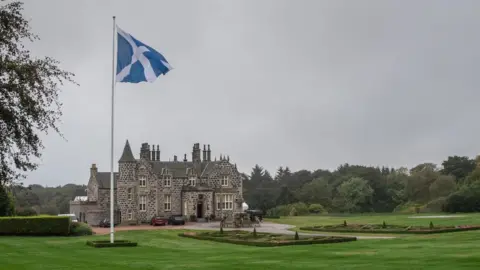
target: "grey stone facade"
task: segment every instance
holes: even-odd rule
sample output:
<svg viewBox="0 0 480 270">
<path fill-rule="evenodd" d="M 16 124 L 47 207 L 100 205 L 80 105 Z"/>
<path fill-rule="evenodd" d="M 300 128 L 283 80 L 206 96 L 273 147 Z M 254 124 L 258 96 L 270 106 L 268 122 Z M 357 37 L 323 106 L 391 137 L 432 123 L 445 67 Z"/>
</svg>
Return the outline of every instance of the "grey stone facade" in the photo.
<svg viewBox="0 0 480 270">
<path fill-rule="evenodd" d="M 154 216 L 183 215 L 189 217 L 193 215 L 200 219 L 213 215 L 217 217 L 234 215 L 233 213 L 242 211 L 242 178 L 235 165 L 231 163 L 229 157 L 221 156 L 219 160 L 212 161 L 210 146 L 203 146 L 203 156 L 199 143 L 194 144 L 190 162 L 187 158 L 187 154 L 180 162 L 175 155 L 172 161 L 161 161 L 159 147 L 151 146 L 146 143 L 141 145 L 139 159 L 135 159 L 127 140 L 119 164 L 119 172 L 115 174 L 115 205 L 116 217 L 123 223 L 131 224 L 146 223 Z M 90 224 L 96 225 L 104 218 L 109 218 L 110 180 L 110 173 L 99 172 L 93 163 L 87 189 L 88 202 L 74 202 L 70 203 L 71 213 L 83 212 Z"/>
</svg>

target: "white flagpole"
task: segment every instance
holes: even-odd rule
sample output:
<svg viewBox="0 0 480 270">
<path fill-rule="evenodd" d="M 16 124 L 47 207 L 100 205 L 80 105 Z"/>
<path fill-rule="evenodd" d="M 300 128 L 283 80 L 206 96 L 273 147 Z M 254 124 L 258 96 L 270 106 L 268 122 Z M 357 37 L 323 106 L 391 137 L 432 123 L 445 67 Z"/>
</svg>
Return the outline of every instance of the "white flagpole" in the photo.
<svg viewBox="0 0 480 270">
<path fill-rule="evenodd" d="M 113 16 L 113 35 L 112 70 L 112 82 L 111 105 L 111 138 L 110 175 L 110 242 L 114 244 L 114 198 L 114 139 L 114 110 L 115 96 L 116 74 L 115 70 L 116 56 L 116 29 L 115 16 Z"/>
</svg>

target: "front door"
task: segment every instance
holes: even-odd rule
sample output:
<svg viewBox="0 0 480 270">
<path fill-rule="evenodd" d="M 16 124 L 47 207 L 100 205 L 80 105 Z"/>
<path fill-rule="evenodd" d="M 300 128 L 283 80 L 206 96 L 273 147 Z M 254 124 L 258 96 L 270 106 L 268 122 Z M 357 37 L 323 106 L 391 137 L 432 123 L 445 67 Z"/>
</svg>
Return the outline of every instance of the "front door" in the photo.
<svg viewBox="0 0 480 270">
<path fill-rule="evenodd" d="M 200 201 L 197 205 L 197 218 L 203 218 L 203 203 L 201 202 Z"/>
</svg>

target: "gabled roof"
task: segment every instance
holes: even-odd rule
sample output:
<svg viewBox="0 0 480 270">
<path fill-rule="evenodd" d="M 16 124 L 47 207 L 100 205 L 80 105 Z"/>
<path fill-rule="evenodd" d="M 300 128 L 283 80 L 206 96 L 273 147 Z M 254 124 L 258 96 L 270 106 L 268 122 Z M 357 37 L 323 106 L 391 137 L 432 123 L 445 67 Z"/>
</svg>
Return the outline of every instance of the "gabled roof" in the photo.
<svg viewBox="0 0 480 270">
<path fill-rule="evenodd" d="M 110 187 L 110 172 L 97 172 L 96 177 L 96 179 L 98 183 L 98 188 L 101 189 L 109 189 Z M 119 174 L 116 172 L 114 172 L 114 189 L 117 187 L 116 183 L 118 179 Z"/>
<path fill-rule="evenodd" d="M 187 175 L 187 168 L 193 168 L 194 166 L 193 162 L 189 161 L 185 162 L 181 161 L 168 161 L 164 162 L 152 162 L 153 172 L 158 175 L 161 175 L 163 169 L 167 169 L 171 173 L 173 178 L 186 177 Z M 222 161 L 211 161 L 209 162 L 205 161 L 201 163 L 201 176 L 204 177 L 208 176 L 215 164 L 218 164 Z"/>
</svg>

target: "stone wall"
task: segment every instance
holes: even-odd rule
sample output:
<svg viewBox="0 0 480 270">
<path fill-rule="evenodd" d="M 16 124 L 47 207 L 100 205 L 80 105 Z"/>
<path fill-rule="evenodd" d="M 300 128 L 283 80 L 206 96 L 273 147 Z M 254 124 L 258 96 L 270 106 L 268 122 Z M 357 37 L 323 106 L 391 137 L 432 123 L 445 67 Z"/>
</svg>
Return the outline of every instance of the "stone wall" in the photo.
<svg viewBox="0 0 480 270">
<path fill-rule="evenodd" d="M 100 222 L 104 219 L 108 218 L 109 220 L 109 216 L 110 212 L 105 210 L 93 209 L 95 210 L 89 210 L 87 211 L 86 220 L 89 225 L 94 226 L 98 226 Z"/>
<path fill-rule="evenodd" d="M 243 211 L 241 207 L 241 202 L 243 202 L 242 192 L 243 186 L 242 178 L 236 167 L 225 160 L 220 163 L 215 165 L 209 175 L 209 186 L 215 187 L 214 198 L 214 205 L 215 209 L 214 212 L 215 216 L 219 217 L 223 216 L 232 217 L 234 213 Z M 217 209 L 216 194 L 233 194 L 233 210 L 227 210 Z M 228 185 L 224 187 L 221 184 L 221 180 L 225 176 L 229 177 Z"/>
<path fill-rule="evenodd" d="M 87 221 L 88 219 L 87 213 L 92 210 L 96 210 L 97 206 L 96 202 L 92 202 L 72 201 L 70 203 L 70 209 L 69 213 L 73 214 L 82 222 Z M 83 216 L 85 216 L 85 220 L 82 220 Z"/>
<path fill-rule="evenodd" d="M 138 200 L 137 202 L 138 194 L 138 184 L 135 179 L 137 163 L 135 162 L 120 162 L 119 165 L 119 175 L 117 183 L 117 191 L 118 193 L 117 202 L 121 215 L 122 223 L 134 223 L 137 221 L 138 211 Z M 130 187 L 132 190 L 132 197 L 129 201 L 128 196 L 128 190 Z M 128 211 L 132 211 L 133 220 L 128 220 Z"/>
<path fill-rule="evenodd" d="M 110 189 L 98 189 L 98 199 L 97 204 L 99 209 L 102 210 L 108 210 L 109 212 L 110 206 Z M 114 190 L 114 209 L 117 209 L 118 207 L 116 201 L 117 203 L 117 190 Z"/>
<path fill-rule="evenodd" d="M 183 200 L 182 205 L 187 202 L 187 213 L 185 213 L 183 208 L 183 215 L 186 215 L 188 217 L 191 215 L 197 215 L 197 210 L 196 208 L 198 203 L 201 201 L 203 206 L 203 218 L 207 217 L 214 213 L 213 202 L 213 192 L 207 192 L 188 191 L 183 193 Z M 203 195 L 203 199 L 199 199 L 199 195 Z"/>
</svg>

